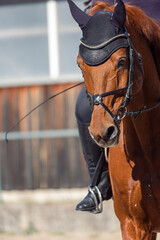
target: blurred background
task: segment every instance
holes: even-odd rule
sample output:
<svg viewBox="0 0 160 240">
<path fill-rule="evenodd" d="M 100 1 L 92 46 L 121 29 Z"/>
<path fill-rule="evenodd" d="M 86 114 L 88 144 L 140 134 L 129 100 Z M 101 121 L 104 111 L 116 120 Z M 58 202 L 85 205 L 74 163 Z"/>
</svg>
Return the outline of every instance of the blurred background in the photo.
<svg viewBox="0 0 160 240">
<path fill-rule="evenodd" d="M 77 25 L 72 18 L 66 1 L 54 0 L 47 1 L 33 0 L 5 0 L 0 2 L 0 133 L 0 240 L 36 239 L 47 239 L 71 239 L 117 239 L 120 235 L 118 222 L 114 215 L 112 201 L 106 202 L 104 208 L 104 214 L 95 215 L 87 213 L 77 213 L 74 209 L 76 205 L 87 193 L 87 186 L 89 182 L 88 174 L 83 157 L 79 140 L 75 116 L 75 104 L 81 85 L 51 100 L 36 110 L 13 129 L 14 124 L 36 106 L 49 97 L 73 85 L 83 81 L 81 74 L 76 64 L 76 60 L 81 33 Z M 83 0 L 75 2 L 84 10 Z M 5 140 L 5 134 L 9 130 L 8 137 L 8 145 Z"/>
<path fill-rule="evenodd" d="M 32 113 L 19 124 L 13 128 L 19 119 L 23 118 L 26 114 L 43 101 L 55 94 L 82 81 L 81 73 L 76 64 L 76 60 L 81 33 L 78 26 L 72 18 L 66 0 L 0 0 L 0 240 L 7 240 L 74 240 L 98 240 L 117 240 L 121 238 L 119 223 L 114 213 L 112 200 L 104 202 L 104 212 L 97 215 L 74 211 L 76 205 L 87 193 L 87 188 L 89 181 L 87 169 L 84 161 L 78 134 L 75 115 L 75 105 L 81 86 L 75 88 L 49 101 Z M 76 4 L 84 10 L 83 0 L 77 0 Z M 5 140 L 5 132 L 8 132 L 8 144 Z"/>
<path fill-rule="evenodd" d="M 1 132 L 6 132 L 21 118 L 37 105 L 49 97 L 81 81 L 81 75 L 76 64 L 80 34 L 79 29 L 71 17 L 66 1 L 23 1 L 8 1 L 0 6 L 0 106 L 0 126 Z M 80 147 L 74 112 L 76 99 L 80 89 L 78 87 L 53 99 L 38 109 L 28 117 L 8 134 L 9 141 L 8 146 L 2 140 L 1 155 L 1 184 L 3 190 L 10 190 L 40 189 L 69 187 L 81 187 L 86 186 L 88 179 Z M 1 135 L 1 139 L 4 140 L 4 135 Z"/>
</svg>

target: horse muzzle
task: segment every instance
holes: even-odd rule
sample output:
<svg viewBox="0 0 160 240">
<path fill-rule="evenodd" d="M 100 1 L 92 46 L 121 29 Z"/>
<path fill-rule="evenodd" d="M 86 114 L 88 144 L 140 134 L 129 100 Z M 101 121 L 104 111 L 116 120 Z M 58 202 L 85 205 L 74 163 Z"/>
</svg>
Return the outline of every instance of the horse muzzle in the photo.
<svg viewBox="0 0 160 240">
<path fill-rule="evenodd" d="M 96 131 L 96 128 L 89 127 L 89 131 L 91 136 L 96 143 L 101 147 L 105 148 L 112 147 L 116 146 L 118 143 L 120 131 L 118 127 L 115 125 L 113 124 L 109 126 L 110 127 L 105 128 L 100 131 Z"/>
</svg>

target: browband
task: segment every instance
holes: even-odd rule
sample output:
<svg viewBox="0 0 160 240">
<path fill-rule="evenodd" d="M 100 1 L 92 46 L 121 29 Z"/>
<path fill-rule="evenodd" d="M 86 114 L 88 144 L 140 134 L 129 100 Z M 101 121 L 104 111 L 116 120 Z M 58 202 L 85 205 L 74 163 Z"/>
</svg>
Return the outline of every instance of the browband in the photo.
<svg viewBox="0 0 160 240">
<path fill-rule="evenodd" d="M 100 44 L 95 46 L 91 46 L 86 44 L 81 40 L 80 39 L 81 44 L 89 49 L 99 49 L 105 46 L 115 40 L 121 38 L 127 38 L 131 35 L 127 32 L 123 33 L 125 34 L 120 34 L 115 36 L 104 42 Z"/>
</svg>

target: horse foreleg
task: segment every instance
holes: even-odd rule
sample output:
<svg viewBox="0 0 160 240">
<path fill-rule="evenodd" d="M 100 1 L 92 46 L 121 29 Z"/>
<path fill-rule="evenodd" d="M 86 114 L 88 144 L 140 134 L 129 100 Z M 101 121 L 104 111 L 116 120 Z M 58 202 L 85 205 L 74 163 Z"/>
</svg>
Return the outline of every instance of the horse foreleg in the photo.
<svg viewBox="0 0 160 240">
<path fill-rule="evenodd" d="M 133 219 L 130 218 L 126 218 L 125 221 L 124 220 L 122 224 L 121 222 L 122 238 L 124 240 L 156 240 L 157 235 L 156 233 L 152 233 L 149 226 L 141 226 L 137 223 L 131 220 Z"/>
<path fill-rule="evenodd" d="M 130 218 L 126 218 L 125 221 L 121 222 L 121 223 L 122 239 L 125 240 L 135 240 L 136 238 L 135 239 L 136 233 L 135 228 L 131 219 Z"/>
<path fill-rule="evenodd" d="M 157 238 L 157 233 L 152 233 L 152 237 L 151 240 L 156 240 Z"/>
</svg>

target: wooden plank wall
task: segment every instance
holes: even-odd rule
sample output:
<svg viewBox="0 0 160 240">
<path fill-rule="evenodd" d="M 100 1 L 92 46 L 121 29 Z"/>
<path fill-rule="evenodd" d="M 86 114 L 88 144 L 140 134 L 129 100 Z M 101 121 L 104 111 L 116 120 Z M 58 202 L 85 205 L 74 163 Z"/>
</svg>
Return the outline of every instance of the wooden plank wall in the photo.
<svg viewBox="0 0 160 240">
<path fill-rule="evenodd" d="M 0 143 L 1 175 L 2 184 L 2 188 L 6 190 L 17 189 L 57 188 L 67 187 L 83 187 L 88 185 L 88 175 L 81 149 L 79 138 L 73 137 L 72 138 L 50 139 L 42 139 L 22 140 L 10 141 L 7 145 L 4 141 Z M 15 124 L 16 121 L 21 118 L 37 105 L 49 97 L 64 89 L 73 85 L 73 84 L 58 84 L 56 85 L 8 88 L 0 90 L 0 129 L 2 132 L 6 131 Z M 57 129 L 76 128 L 75 107 L 76 99 L 81 87 L 77 87 L 51 100 L 47 103 L 39 108 L 23 121 L 14 131 L 29 131 L 44 130 Z"/>
</svg>

